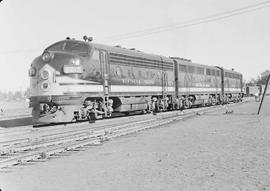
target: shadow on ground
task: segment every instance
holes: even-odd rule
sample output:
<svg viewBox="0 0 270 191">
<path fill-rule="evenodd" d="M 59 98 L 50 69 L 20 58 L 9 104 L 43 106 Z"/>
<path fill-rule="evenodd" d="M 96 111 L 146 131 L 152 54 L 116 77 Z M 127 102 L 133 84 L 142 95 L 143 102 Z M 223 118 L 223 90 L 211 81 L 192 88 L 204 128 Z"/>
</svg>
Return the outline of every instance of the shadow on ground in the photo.
<svg viewBox="0 0 270 191">
<path fill-rule="evenodd" d="M 14 127 L 23 126 L 32 125 L 32 117 L 26 117 L 24 118 L 10 119 L 0 120 L 0 127 L 4 127 L 5 128 L 10 127 Z"/>
</svg>

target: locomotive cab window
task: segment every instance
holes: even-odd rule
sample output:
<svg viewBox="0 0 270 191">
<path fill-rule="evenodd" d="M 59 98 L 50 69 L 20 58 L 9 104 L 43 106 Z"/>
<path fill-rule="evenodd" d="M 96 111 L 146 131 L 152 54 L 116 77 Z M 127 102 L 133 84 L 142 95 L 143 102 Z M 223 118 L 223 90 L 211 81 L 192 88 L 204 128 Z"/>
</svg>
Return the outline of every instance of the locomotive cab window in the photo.
<svg viewBox="0 0 270 191">
<path fill-rule="evenodd" d="M 87 44 L 79 42 L 69 41 L 62 41 L 64 42 L 59 42 L 52 45 L 45 50 L 50 51 L 61 51 L 70 52 L 78 54 L 82 56 L 87 56 L 89 53 L 90 48 Z"/>
<path fill-rule="evenodd" d="M 46 50 L 51 51 L 62 51 L 63 47 L 63 42 L 60 42 L 56 43 L 47 48 Z"/>
<path fill-rule="evenodd" d="M 91 57 L 91 61 L 89 65 L 89 70 L 90 68 L 89 72 L 91 77 L 95 79 L 101 79 L 102 75 L 102 68 L 100 62 L 100 52 L 98 50 L 94 50 L 92 55 Z"/>
<path fill-rule="evenodd" d="M 100 59 L 99 52 L 98 50 L 94 50 L 92 55 L 92 59 L 97 60 L 99 62 Z"/>
<path fill-rule="evenodd" d="M 100 52 L 100 60 L 101 64 L 105 64 L 105 53 L 104 52 Z"/>
</svg>

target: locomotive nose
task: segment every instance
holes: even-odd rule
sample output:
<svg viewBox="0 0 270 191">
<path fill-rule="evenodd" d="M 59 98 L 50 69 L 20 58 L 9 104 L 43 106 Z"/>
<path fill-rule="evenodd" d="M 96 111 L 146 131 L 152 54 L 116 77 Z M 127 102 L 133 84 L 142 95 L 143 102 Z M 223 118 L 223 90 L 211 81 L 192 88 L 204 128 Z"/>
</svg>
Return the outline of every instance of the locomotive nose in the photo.
<svg viewBox="0 0 270 191">
<path fill-rule="evenodd" d="M 72 54 L 65 52 L 51 52 L 45 51 L 41 56 L 40 62 L 41 62 L 43 66 L 47 64 L 49 65 L 56 70 L 60 74 L 78 73 L 81 73 L 82 69 L 81 67 L 82 63 L 82 58 L 81 58 L 77 55 Z M 44 76 L 48 75 L 48 72 L 44 71 L 43 71 L 42 75 Z"/>
<path fill-rule="evenodd" d="M 43 91 L 48 91 L 55 78 L 55 70 L 51 67 L 49 65 L 45 65 L 40 71 L 39 73 L 39 77 L 40 89 Z"/>
</svg>

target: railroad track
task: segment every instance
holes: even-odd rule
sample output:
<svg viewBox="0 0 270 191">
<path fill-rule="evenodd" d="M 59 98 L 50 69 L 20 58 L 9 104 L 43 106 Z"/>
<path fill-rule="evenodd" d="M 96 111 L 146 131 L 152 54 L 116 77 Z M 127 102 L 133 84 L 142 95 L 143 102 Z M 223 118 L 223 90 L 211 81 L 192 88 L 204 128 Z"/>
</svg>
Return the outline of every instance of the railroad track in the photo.
<svg viewBox="0 0 270 191">
<path fill-rule="evenodd" d="M 77 124 L 68 128 L 62 127 L 62 126 L 55 130 L 51 129 L 40 129 L 40 132 L 36 131 L 37 134 L 30 139 L 26 132 L 25 138 L 8 140 L 6 141 L 0 142 L 0 164 L 0 169 L 14 165 L 38 160 L 42 160 L 57 154 L 69 151 L 73 151 L 80 148 L 91 145 L 99 145 L 103 142 L 113 138 L 118 137 L 152 128 L 157 127 L 176 121 L 208 112 L 212 112 L 221 109 L 221 106 L 212 106 L 214 107 L 198 108 L 183 111 L 185 112 L 177 111 L 161 113 L 155 116 L 147 115 L 140 117 L 135 117 L 119 121 L 111 121 L 107 120 L 103 123 L 93 125 Z"/>
<path fill-rule="evenodd" d="M 82 132 L 82 133 L 86 131 L 93 130 L 97 128 L 111 127 L 111 126 L 124 124 L 130 122 L 135 122 L 135 121 L 148 119 L 151 115 L 145 115 L 143 116 L 134 116 L 126 118 L 122 118 L 120 122 L 119 123 L 119 119 L 111 119 L 102 121 L 98 121 L 94 123 L 89 124 L 88 122 L 69 124 L 66 125 L 50 126 L 42 128 L 36 128 L 28 127 L 27 129 L 23 130 L 15 129 L 17 130 L 9 129 L 9 131 L 8 131 L 0 133 L 0 151 L 2 151 L 14 145 L 19 145 L 26 142 L 30 142 L 37 139 L 44 140 L 42 139 L 51 138 L 65 136 L 68 134 L 76 134 Z"/>
</svg>

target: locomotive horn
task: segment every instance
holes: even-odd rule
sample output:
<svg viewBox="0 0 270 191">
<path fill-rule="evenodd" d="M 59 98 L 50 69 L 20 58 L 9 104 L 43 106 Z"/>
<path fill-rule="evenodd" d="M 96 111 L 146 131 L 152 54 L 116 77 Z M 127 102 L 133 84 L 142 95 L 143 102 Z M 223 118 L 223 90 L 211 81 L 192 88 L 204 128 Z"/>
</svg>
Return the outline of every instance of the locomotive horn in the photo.
<svg viewBox="0 0 270 191">
<path fill-rule="evenodd" d="M 88 37 L 88 42 L 89 42 L 93 41 L 93 37 Z"/>
<path fill-rule="evenodd" d="M 88 38 L 85 34 L 83 37 L 84 42 L 85 40 L 86 42 Z"/>
</svg>

